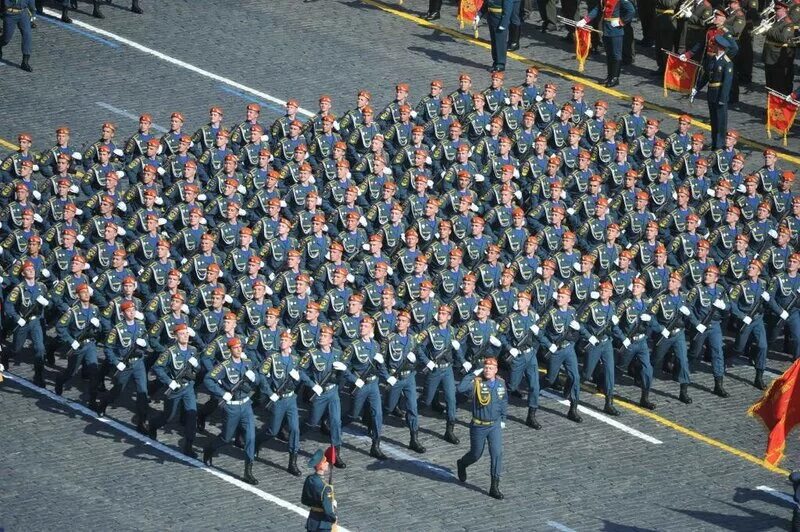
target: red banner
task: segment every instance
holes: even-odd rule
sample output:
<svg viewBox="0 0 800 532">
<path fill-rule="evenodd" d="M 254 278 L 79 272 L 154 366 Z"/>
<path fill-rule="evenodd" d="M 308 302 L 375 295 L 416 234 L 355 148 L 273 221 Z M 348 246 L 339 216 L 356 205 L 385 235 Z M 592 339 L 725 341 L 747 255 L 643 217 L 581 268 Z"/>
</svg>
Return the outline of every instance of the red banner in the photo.
<svg viewBox="0 0 800 532">
<path fill-rule="evenodd" d="M 480 11 L 484 0 L 460 0 L 459 4 L 458 19 L 460 23 L 460 29 L 464 28 L 465 23 L 474 24 L 475 19 Z M 474 26 L 475 35 L 477 39 L 477 26 Z"/>
<path fill-rule="evenodd" d="M 793 363 L 787 371 L 773 382 L 760 400 L 748 410 L 748 414 L 759 417 L 769 432 L 765 461 L 773 465 L 777 465 L 783 457 L 787 436 L 800 421 L 800 388 L 797 381 L 800 374 L 800 359 Z"/>
<path fill-rule="evenodd" d="M 667 58 L 663 81 L 664 93 L 666 97 L 668 90 L 676 91 L 687 95 L 695 85 L 699 70 L 699 65 L 693 62 L 680 60 L 679 56 L 665 51 Z"/>
<path fill-rule="evenodd" d="M 787 135 L 793 124 L 798 110 L 798 103 L 783 95 L 769 90 L 768 96 L 767 109 L 767 125 L 766 123 L 768 137 L 772 139 L 772 129 L 783 136 L 783 144 L 787 145 Z"/>
<path fill-rule="evenodd" d="M 591 44 L 592 34 L 591 30 L 586 28 L 576 27 L 575 30 L 576 55 L 578 63 L 578 71 L 583 73 L 585 63 L 591 49 Z"/>
</svg>

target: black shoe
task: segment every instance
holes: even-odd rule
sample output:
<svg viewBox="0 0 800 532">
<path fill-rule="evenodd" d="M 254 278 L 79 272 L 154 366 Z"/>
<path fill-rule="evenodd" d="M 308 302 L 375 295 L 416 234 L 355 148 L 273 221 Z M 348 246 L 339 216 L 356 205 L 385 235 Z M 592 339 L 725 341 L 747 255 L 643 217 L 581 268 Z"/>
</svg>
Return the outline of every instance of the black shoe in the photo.
<svg viewBox="0 0 800 532">
<path fill-rule="evenodd" d="M 509 44 L 507 50 L 508 51 L 516 51 L 520 49 L 520 46 L 519 41 L 515 41 L 515 42 Z"/>
<path fill-rule="evenodd" d="M 569 410 L 567 416 L 571 421 L 578 423 L 582 423 L 582 418 L 578 412 L 578 406 L 577 402 L 571 402 Z"/>
<path fill-rule="evenodd" d="M 137 425 L 136 429 L 139 434 L 149 436 L 149 431 L 144 420 L 142 420 L 137 423 Z"/>
<path fill-rule="evenodd" d="M 342 469 L 346 468 L 346 463 L 342 460 L 341 456 L 340 447 L 335 447 L 335 455 L 336 459 L 333 465 L 337 468 Z"/>
<path fill-rule="evenodd" d="M 760 390 L 765 390 L 766 386 L 763 380 L 763 370 L 756 370 L 756 375 L 753 384 L 753 386 Z"/>
<path fill-rule="evenodd" d="M 44 363 L 36 363 L 34 366 L 34 373 L 33 384 L 41 388 L 46 388 L 45 381 L 43 376 L 44 368 Z"/>
<path fill-rule="evenodd" d="M 504 499 L 504 495 L 500 492 L 499 487 L 499 478 L 493 477 L 491 481 L 491 485 L 489 495 L 494 498 L 500 500 Z"/>
<path fill-rule="evenodd" d="M 78 9 L 78 4 L 77 0 L 70 0 L 70 7 L 73 9 Z"/>
<path fill-rule="evenodd" d="M 522 393 L 518 390 L 513 390 L 509 392 L 509 396 L 512 397 L 516 398 L 521 399 L 524 397 Z"/>
<path fill-rule="evenodd" d="M 458 480 L 463 483 L 467 481 L 467 475 L 466 466 L 463 465 L 461 459 L 457 460 L 457 472 Z"/>
<path fill-rule="evenodd" d="M 412 431 L 410 437 L 409 448 L 414 451 L 421 454 L 426 452 L 426 448 L 419 443 L 418 435 L 418 431 Z"/>
<path fill-rule="evenodd" d="M 397 417 L 402 419 L 405 417 L 406 413 L 403 409 L 402 410 L 398 404 L 390 413 L 390 414 Z"/>
<path fill-rule="evenodd" d="M 603 412 L 609 415 L 614 416 L 619 416 L 620 414 L 619 410 L 613 405 L 613 399 L 607 398 L 604 405 Z"/>
<path fill-rule="evenodd" d="M 447 422 L 446 426 L 446 430 L 444 436 L 445 441 L 452 444 L 456 445 L 460 443 L 460 439 L 456 437 L 454 433 L 454 422 Z"/>
<path fill-rule="evenodd" d="M 205 431 L 206 423 L 206 416 L 203 414 L 198 412 L 197 419 L 197 428 L 198 432 L 203 432 Z"/>
<path fill-rule="evenodd" d="M 688 384 L 681 384 L 680 387 L 680 391 L 679 400 L 684 403 L 686 404 L 690 404 L 693 402 L 691 397 L 688 394 Z"/>
<path fill-rule="evenodd" d="M 103 19 L 105 18 L 101 11 L 100 12 L 99 4 L 99 0 L 95 0 L 93 5 L 93 9 L 92 16 L 99 19 Z"/>
<path fill-rule="evenodd" d="M 713 393 L 718 396 L 722 398 L 727 398 L 731 395 L 723 388 L 723 377 L 714 377 L 715 384 Z"/>
<path fill-rule="evenodd" d="M 440 16 L 440 11 L 436 11 L 431 13 L 426 14 L 423 18 L 428 21 L 432 21 L 440 19 L 441 15 Z"/>
<path fill-rule="evenodd" d="M 650 401 L 649 400 L 649 390 L 642 390 L 642 392 L 639 404 L 642 407 L 649 410 L 653 410 L 656 408 L 656 404 Z"/>
<path fill-rule="evenodd" d="M 299 469 L 297 465 L 297 453 L 290 453 L 289 462 L 287 469 L 289 473 L 296 477 L 301 475 L 301 471 Z"/>
<path fill-rule="evenodd" d="M 63 388 L 64 384 L 60 379 L 56 379 L 54 387 L 54 393 L 60 397 L 63 393 Z"/>
<path fill-rule="evenodd" d="M 379 460 L 383 460 L 387 459 L 387 457 L 380 448 L 380 438 L 376 438 L 372 440 L 372 444 L 371 448 L 369 452 L 370 456 Z"/>
<path fill-rule="evenodd" d="M 606 87 L 614 87 L 619 85 L 619 79 L 618 77 L 614 77 L 610 79 L 605 84 Z"/>
<path fill-rule="evenodd" d="M 21 69 L 27 72 L 32 72 L 32 68 L 29 63 L 30 55 L 23 55 L 23 59 L 21 64 L 20 67 Z"/>
<path fill-rule="evenodd" d="M 69 17 L 68 12 L 68 8 L 63 6 L 61 16 L 61 21 L 68 24 L 73 22 L 71 18 Z"/>
<path fill-rule="evenodd" d="M 320 426 L 320 431 L 323 435 L 327 436 L 331 436 L 330 428 L 329 424 L 325 421 L 323 421 Z"/>
<path fill-rule="evenodd" d="M 242 480 L 247 483 L 252 485 L 256 485 L 260 482 L 253 476 L 252 470 L 253 462 L 245 462 L 245 466 L 244 473 Z"/>
<path fill-rule="evenodd" d="M 529 408 L 526 420 L 526 425 L 536 430 L 540 430 L 542 428 L 541 424 L 537 421 L 536 416 L 536 408 Z"/>
<path fill-rule="evenodd" d="M 148 425 L 147 433 L 149 438 L 155 441 L 157 441 L 157 429 L 152 423 Z"/>
<path fill-rule="evenodd" d="M 203 461 L 206 466 L 212 466 L 213 464 L 213 453 L 212 448 L 209 446 L 204 448 L 203 453 Z"/>
<path fill-rule="evenodd" d="M 139 0 L 132 0 L 132 2 L 131 11 L 136 14 L 143 14 L 143 11 L 139 5 Z"/>
<path fill-rule="evenodd" d="M 198 455 L 193 449 L 193 440 L 185 440 L 182 450 L 182 453 L 186 456 L 193 459 L 197 459 Z"/>
</svg>

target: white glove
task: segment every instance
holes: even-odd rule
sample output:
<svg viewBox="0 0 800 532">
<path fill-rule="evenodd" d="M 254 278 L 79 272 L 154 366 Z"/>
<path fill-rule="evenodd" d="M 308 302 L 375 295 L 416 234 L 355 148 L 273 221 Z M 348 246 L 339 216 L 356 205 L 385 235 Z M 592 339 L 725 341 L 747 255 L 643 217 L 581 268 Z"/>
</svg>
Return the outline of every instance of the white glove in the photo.
<svg viewBox="0 0 800 532">
<path fill-rule="evenodd" d="M 155 204 L 161 206 L 159 205 L 163 205 L 164 201 L 163 200 L 160 196 L 157 196 L 154 201 Z"/>
<path fill-rule="evenodd" d="M 203 202 L 207 200 L 207 195 L 204 193 L 200 193 L 199 195 L 198 193 L 197 199 L 198 201 Z"/>
<path fill-rule="evenodd" d="M 36 299 L 36 300 L 40 305 L 45 306 L 45 307 L 49 305 L 49 300 L 43 296 L 41 295 L 39 295 Z"/>
<path fill-rule="evenodd" d="M 544 99 L 543 98 L 541 95 L 537 95 L 535 99 L 537 103 L 538 102 L 540 102 Z"/>
<path fill-rule="evenodd" d="M 136 311 L 135 314 L 135 319 L 140 320 L 144 320 L 145 317 L 143 313 L 139 311 Z"/>
<path fill-rule="evenodd" d="M 504 97 L 504 103 L 507 105 L 511 104 L 510 103 L 510 98 L 506 97 L 505 99 Z"/>
<path fill-rule="evenodd" d="M 430 156 L 426 157 L 425 163 L 428 165 L 430 165 L 432 164 L 432 160 Z"/>
<path fill-rule="evenodd" d="M 686 316 L 690 315 L 690 310 L 684 305 L 680 307 L 679 310 L 681 313 L 682 314 Z"/>
<path fill-rule="evenodd" d="M 274 272 L 270 272 L 269 276 L 268 277 L 269 280 L 272 281 L 274 280 L 276 276 Z"/>
<path fill-rule="evenodd" d="M 225 392 L 222 397 L 222 399 L 226 402 L 227 402 L 231 401 L 233 397 L 231 393 L 229 392 Z"/>
<path fill-rule="evenodd" d="M 83 234 L 79 234 L 76 236 L 76 240 L 80 243 L 83 243 L 85 239 L 85 237 Z"/>
<path fill-rule="evenodd" d="M 192 367 L 197 368 L 199 364 L 197 359 L 193 356 L 188 359 L 188 362 Z"/>
<path fill-rule="evenodd" d="M 670 332 L 668 329 L 664 328 L 663 330 L 662 328 L 661 334 L 665 339 L 670 337 Z"/>
<path fill-rule="evenodd" d="M 571 207 L 570 207 L 565 211 L 570 215 L 574 215 L 575 213 L 575 209 Z"/>
<path fill-rule="evenodd" d="M 595 346 L 599 344 L 599 340 L 596 338 L 597 337 L 593 335 L 589 337 L 589 340 L 588 340 L 591 345 Z"/>
<path fill-rule="evenodd" d="M 707 329 L 707 327 L 701 323 L 696 326 L 696 330 L 700 333 L 704 333 Z"/>
<path fill-rule="evenodd" d="M 557 346 L 555 344 L 551 344 L 549 348 L 548 348 L 551 353 L 556 353 L 558 350 Z"/>
<path fill-rule="evenodd" d="M 768 232 L 769 236 L 773 238 L 777 238 L 778 236 L 778 234 L 776 230 L 774 229 L 770 229 Z"/>
<path fill-rule="evenodd" d="M 522 194 L 520 190 L 516 190 L 514 193 L 514 197 L 521 201 L 522 198 Z"/>
<path fill-rule="evenodd" d="M 323 391 L 322 387 L 317 384 L 315 384 L 312 389 L 318 396 L 322 394 L 323 392 Z"/>
<path fill-rule="evenodd" d="M 746 188 L 744 184 L 741 184 L 737 186 L 737 192 L 742 193 L 746 193 Z"/>
<path fill-rule="evenodd" d="M 374 356 L 374 360 L 380 364 L 383 364 L 384 362 L 384 358 L 382 354 L 378 353 Z"/>
<path fill-rule="evenodd" d="M 626 338 L 623 341 L 623 346 L 627 348 L 630 347 L 631 343 L 630 339 Z"/>
<path fill-rule="evenodd" d="M 251 382 L 255 382 L 256 378 L 256 377 L 255 373 L 251 370 L 247 370 L 245 373 L 245 375 Z"/>
<path fill-rule="evenodd" d="M 481 183 L 481 182 L 485 181 L 485 176 L 481 174 L 475 174 L 474 177 L 475 182 Z"/>
<path fill-rule="evenodd" d="M 461 346 L 459 341 L 455 340 L 453 340 L 451 341 L 451 345 L 455 350 L 459 350 Z"/>
<path fill-rule="evenodd" d="M 726 307 L 724 301 L 720 299 L 716 299 L 713 303 L 713 306 L 720 310 L 724 310 Z"/>
<path fill-rule="evenodd" d="M 290 376 L 293 380 L 298 381 L 299 381 L 300 377 L 300 375 L 297 369 L 292 369 L 289 373 Z"/>
<path fill-rule="evenodd" d="M 590 291 L 590 298 L 593 299 L 598 299 L 600 294 L 596 291 L 592 291 L 591 293 Z"/>
<path fill-rule="evenodd" d="M 192 327 L 188 327 L 189 336 L 191 337 L 195 337 L 196 336 L 196 332 Z"/>
<path fill-rule="evenodd" d="M 224 301 L 229 304 L 230 304 L 233 302 L 233 298 L 228 294 L 226 294 L 224 298 Z"/>
<path fill-rule="evenodd" d="M 496 347 L 500 347 L 502 345 L 501 341 L 496 337 L 497 336 L 491 335 L 489 339 L 490 344 Z"/>
<path fill-rule="evenodd" d="M 574 320 L 569 323 L 570 328 L 576 331 L 580 330 L 580 325 L 578 321 Z"/>
<path fill-rule="evenodd" d="M 36 222 L 38 223 L 42 223 L 43 221 L 43 220 L 42 216 L 38 213 L 34 213 L 33 217 Z"/>
<path fill-rule="evenodd" d="M 529 329 L 534 335 L 538 335 L 540 330 L 538 326 L 534 322 L 529 328 Z"/>
<path fill-rule="evenodd" d="M 369 251 L 370 247 L 368 243 L 364 243 L 362 246 L 362 249 L 366 251 Z"/>
<path fill-rule="evenodd" d="M 766 302 L 769 302 L 771 298 L 770 297 L 769 293 L 765 292 L 762 292 L 761 295 L 762 299 Z"/>
<path fill-rule="evenodd" d="M 473 373 L 475 376 L 479 376 L 483 372 L 483 368 L 478 368 L 473 371 Z"/>
<path fill-rule="evenodd" d="M 353 274 L 352 273 L 348 273 L 346 277 L 346 280 L 351 283 L 355 282 L 355 278 Z"/>
<path fill-rule="evenodd" d="M 33 190 L 32 193 L 33 196 L 38 202 L 41 198 L 41 193 L 37 190 Z"/>
<path fill-rule="evenodd" d="M 126 365 L 121 361 L 119 361 L 116 365 L 116 367 L 119 371 L 123 371 L 126 369 Z"/>
<path fill-rule="evenodd" d="M 343 362 L 339 361 L 335 361 L 332 365 L 335 370 L 339 371 L 343 371 L 347 369 L 346 365 Z"/>
<path fill-rule="evenodd" d="M 362 215 L 359 219 L 359 223 L 362 227 L 366 227 L 368 223 L 367 222 L 366 218 L 363 216 Z"/>
<path fill-rule="evenodd" d="M 188 305 L 184 304 L 183 304 L 180 309 L 183 313 L 187 314 L 189 313 L 189 309 Z"/>
<path fill-rule="evenodd" d="M 584 114 L 588 117 L 592 118 L 594 114 L 593 110 L 589 109 L 586 109 L 584 112 Z"/>
<path fill-rule="evenodd" d="M 137 345 L 140 347 L 146 347 L 147 345 L 147 343 L 145 339 L 143 338 L 138 338 L 136 341 L 136 345 Z"/>
<path fill-rule="evenodd" d="M 122 157 L 124 156 L 124 152 L 119 148 L 115 148 L 113 151 L 113 154 L 118 157 Z"/>
<path fill-rule="evenodd" d="M 435 367 L 435 365 L 433 361 L 428 361 L 428 362 L 426 365 L 426 366 L 429 370 L 433 370 Z"/>
<path fill-rule="evenodd" d="M 410 111 L 410 115 L 412 118 L 416 118 L 418 116 L 418 112 L 417 114 L 416 110 L 412 110 Z"/>
<path fill-rule="evenodd" d="M 580 262 L 575 261 L 572 266 L 575 270 L 579 272 L 581 271 L 581 266 Z"/>
<path fill-rule="evenodd" d="M 20 317 L 17 321 L 17 323 L 20 327 L 25 326 L 27 322 L 24 318 Z"/>
<path fill-rule="evenodd" d="M 274 294 L 274 292 L 272 288 L 266 285 L 265 286 L 265 294 L 270 296 Z"/>
<path fill-rule="evenodd" d="M 684 54 L 680 54 L 679 59 L 681 60 L 679 61 L 686 62 L 688 60 L 687 56 Z"/>
<path fill-rule="evenodd" d="M 586 26 L 587 24 L 586 20 L 585 19 L 581 19 L 576 22 L 576 26 L 579 28 L 582 28 Z"/>
<path fill-rule="evenodd" d="M 692 103 L 697 93 L 697 90 L 693 88 L 690 93 L 690 97 L 689 99 L 690 103 Z"/>
<path fill-rule="evenodd" d="M 641 320 L 646 323 L 650 321 L 651 321 L 651 317 L 649 314 L 645 313 L 642 313 L 640 317 Z"/>
<path fill-rule="evenodd" d="M 610 23 L 611 26 L 614 27 L 620 27 L 621 24 L 620 24 L 619 20 L 612 20 Z"/>
<path fill-rule="evenodd" d="M 510 347 L 509 354 L 513 357 L 517 357 L 520 353 L 520 352 L 517 348 L 513 347 L 511 349 Z"/>
<path fill-rule="evenodd" d="M 73 152 L 71 155 L 72 158 L 78 161 L 81 161 L 82 159 L 82 154 L 76 151 L 77 152 Z"/>
<path fill-rule="evenodd" d="M 272 402 L 276 402 L 279 400 L 279 396 L 275 393 L 272 393 L 269 398 Z"/>
<path fill-rule="evenodd" d="M 123 201 L 121 201 L 117 203 L 117 207 L 120 211 L 125 212 L 127 211 L 127 206 L 125 202 Z"/>
<path fill-rule="evenodd" d="M 76 185 L 71 185 L 69 188 L 69 192 L 73 194 L 77 194 L 79 191 L 79 187 Z"/>
<path fill-rule="evenodd" d="M 118 234 L 121 236 L 125 236 L 126 234 L 126 230 L 122 227 L 118 227 Z"/>
<path fill-rule="evenodd" d="M 753 321 L 751 317 L 749 316 L 745 316 L 742 321 L 747 325 L 750 325 L 752 322 Z"/>
<path fill-rule="evenodd" d="M 479 212 L 479 210 L 480 210 L 478 206 L 474 204 L 471 204 L 469 208 L 471 212 Z"/>
<path fill-rule="evenodd" d="M 397 382 L 397 380 L 394 376 L 390 376 L 387 380 L 387 382 L 390 386 L 394 386 Z"/>
<path fill-rule="evenodd" d="M 472 365 L 469 361 L 465 361 L 462 366 L 465 372 L 469 372 L 471 370 L 472 366 Z"/>
<path fill-rule="evenodd" d="M 34 172 L 38 172 L 40 169 L 39 165 L 37 164 L 33 164 L 32 168 Z"/>
<path fill-rule="evenodd" d="M 501 420 L 500 426 L 501 424 L 501 429 L 505 429 L 506 427 L 506 423 L 502 421 Z"/>
<path fill-rule="evenodd" d="M 412 363 L 415 363 L 417 359 L 415 354 L 413 352 L 409 352 L 407 355 L 407 359 Z"/>
<path fill-rule="evenodd" d="M 780 319 L 783 320 L 784 320 L 788 319 L 789 315 L 789 313 L 785 310 L 783 310 L 780 315 Z"/>
<path fill-rule="evenodd" d="M 180 385 L 174 380 L 172 380 L 168 385 L 171 390 L 176 390 L 180 388 Z"/>
<path fill-rule="evenodd" d="M 90 319 L 90 324 L 96 328 L 100 327 L 100 322 L 98 318 L 94 317 Z"/>
<path fill-rule="evenodd" d="M 166 172 L 164 168 L 163 167 L 159 167 L 157 170 L 157 172 L 159 176 L 163 176 Z"/>
<path fill-rule="evenodd" d="M 361 388 L 363 387 L 365 383 L 361 378 L 357 378 L 357 379 L 355 382 L 355 386 L 360 389 Z"/>
</svg>

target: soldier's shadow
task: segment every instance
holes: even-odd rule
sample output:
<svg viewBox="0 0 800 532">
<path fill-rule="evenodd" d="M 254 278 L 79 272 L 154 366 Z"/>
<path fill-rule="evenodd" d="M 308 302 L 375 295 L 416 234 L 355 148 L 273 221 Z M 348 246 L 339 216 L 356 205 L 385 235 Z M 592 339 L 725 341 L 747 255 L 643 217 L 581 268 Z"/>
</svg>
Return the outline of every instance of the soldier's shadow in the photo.
<svg viewBox="0 0 800 532">
<path fill-rule="evenodd" d="M 381 461 L 376 461 L 366 466 L 367 471 L 394 471 L 435 481 L 446 484 L 461 485 L 466 489 L 487 496 L 488 492 L 470 483 L 461 484 L 455 476 L 448 477 L 441 473 L 436 472 L 424 467 L 421 467 L 410 460 L 401 460 L 391 458 Z"/>
<path fill-rule="evenodd" d="M 744 487 L 737 487 L 733 496 L 733 501 L 739 503 L 745 503 L 751 501 L 756 501 L 769 503 L 778 506 L 792 508 L 792 503 L 776 497 L 763 491 Z"/>
<path fill-rule="evenodd" d="M 674 508 L 668 508 L 676 512 L 720 528 L 731 530 L 745 530 L 752 531 L 771 530 L 777 527 L 784 528 L 787 523 L 788 512 L 786 517 L 781 517 L 745 507 L 745 506 L 721 500 L 717 500 L 721 508 L 728 507 L 735 510 L 736 514 L 727 514 L 719 512 L 712 512 L 701 510 L 694 510 Z"/>
<path fill-rule="evenodd" d="M 434 48 L 415 46 L 409 46 L 407 49 L 412 52 L 422 54 L 426 56 L 431 60 L 440 63 L 454 64 L 469 68 L 473 68 L 477 70 L 486 70 L 487 64 L 473 61 L 462 56 L 447 53 Z M 421 38 L 432 41 L 438 41 L 444 39 L 454 40 L 452 38 L 440 32 L 434 32 L 433 35 L 427 37 L 422 35 L 417 35 Z M 435 38 L 438 34 L 442 39 Z"/>
</svg>

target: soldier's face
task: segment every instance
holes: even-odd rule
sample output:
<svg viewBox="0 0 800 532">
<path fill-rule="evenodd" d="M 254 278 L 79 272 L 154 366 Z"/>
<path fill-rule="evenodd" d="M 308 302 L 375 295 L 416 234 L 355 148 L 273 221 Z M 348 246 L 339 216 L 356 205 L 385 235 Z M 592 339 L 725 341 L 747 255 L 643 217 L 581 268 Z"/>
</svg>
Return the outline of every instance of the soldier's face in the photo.
<svg viewBox="0 0 800 532">
<path fill-rule="evenodd" d="M 560 307 L 564 307 L 568 305 L 570 301 L 570 296 L 564 293 L 558 293 L 557 298 L 557 302 Z"/>
<path fill-rule="evenodd" d="M 643 105 L 640 101 L 636 100 L 635 99 L 632 103 L 631 108 L 634 113 L 637 113 L 641 111 L 643 107 Z"/>
<path fill-rule="evenodd" d="M 777 159 L 776 155 L 771 152 L 768 152 L 764 157 L 766 167 L 767 166 L 772 166 L 776 163 Z"/>
<path fill-rule="evenodd" d="M 222 306 L 224 300 L 224 296 L 223 294 L 215 293 L 212 297 L 212 303 L 214 307 L 218 308 Z"/>
<path fill-rule="evenodd" d="M 61 157 L 60 157 L 57 162 L 57 168 L 59 173 L 62 173 L 66 172 L 69 166 L 69 160 L 65 158 Z"/>
<path fill-rule="evenodd" d="M 128 321 L 133 321 L 135 317 L 136 310 L 135 307 L 127 307 L 123 312 L 124 318 Z"/>
<path fill-rule="evenodd" d="M 268 327 L 273 328 L 276 326 L 277 322 L 278 319 L 276 315 L 269 312 L 266 316 L 266 323 Z"/>
<path fill-rule="evenodd" d="M 83 263 L 79 261 L 73 261 L 71 264 L 71 270 L 73 274 L 81 273 L 83 270 Z"/>
<path fill-rule="evenodd" d="M 178 331 L 176 335 L 178 343 L 182 344 L 184 345 L 188 343 L 189 339 L 189 333 L 188 329 L 183 329 Z"/>
<path fill-rule="evenodd" d="M 725 147 L 729 149 L 733 148 L 734 147 L 736 143 L 736 139 L 735 137 L 731 135 L 727 135 L 725 139 Z"/>
<path fill-rule="evenodd" d="M 493 121 L 491 124 L 491 134 L 494 136 L 498 135 L 501 130 L 502 126 L 501 122 Z"/>
<path fill-rule="evenodd" d="M 403 333 L 407 331 L 410 325 L 410 320 L 406 315 L 402 315 L 397 317 L 397 328 L 399 332 Z"/>
<path fill-rule="evenodd" d="M 599 106 L 597 104 L 594 108 L 594 112 L 595 118 L 603 118 L 606 112 L 606 108 L 603 106 Z"/>
<path fill-rule="evenodd" d="M 555 98 L 556 92 L 554 88 L 550 87 L 546 87 L 544 93 L 545 100 L 546 99 L 551 100 Z"/>
<path fill-rule="evenodd" d="M 666 259 L 667 257 L 666 253 L 656 253 L 655 257 L 656 263 L 660 266 L 664 265 L 666 263 Z"/>
<path fill-rule="evenodd" d="M 178 118 L 173 116 L 170 120 L 170 125 L 172 130 L 175 131 L 179 130 L 182 126 L 183 122 Z"/>
<path fill-rule="evenodd" d="M 757 266 L 756 265 L 751 263 L 749 267 L 748 268 L 748 275 L 752 278 L 754 278 L 760 275 L 761 269 Z"/>
<path fill-rule="evenodd" d="M 327 349 L 328 348 L 332 345 L 332 341 L 333 337 L 331 333 L 327 332 L 322 332 L 324 333 L 321 333 L 319 342 L 322 347 Z"/>
<path fill-rule="evenodd" d="M 29 149 L 32 145 L 31 141 L 30 141 L 26 138 L 24 138 L 19 141 L 19 145 L 22 150 L 25 151 Z"/>
<path fill-rule="evenodd" d="M 486 364 L 483 369 L 483 378 L 490 380 L 494 379 L 497 373 L 498 369 L 497 364 Z"/>
<path fill-rule="evenodd" d="M 308 284 L 304 281 L 298 281 L 296 284 L 296 293 L 299 297 L 300 296 L 304 295 L 308 290 Z"/>
<path fill-rule="evenodd" d="M 638 283 L 634 283 L 632 288 L 632 292 L 635 297 L 641 297 L 644 292 L 645 288 L 642 284 Z"/>
<path fill-rule="evenodd" d="M 123 285 L 123 292 L 126 296 L 130 296 L 134 294 L 135 288 L 135 284 L 133 283 L 126 283 L 124 284 Z"/>
<path fill-rule="evenodd" d="M 698 246 L 698 258 L 703 259 L 708 255 L 709 248 L 706 246 Z"/>
<path fill-rule="evenodd" d="M 102 150 L 98 152 L 98 156 L 100 161 L 103 165 L 107 164 L 110 158 L 110 153 L 104 150 Z"/>
<path fill-rule="evenodd" d="M 235 330 L 236 324 L 236 320 L 234 319 L 230 319 L 226 318 L 224 321 L 224 327 L 226 332 L 231 332 Z"/>
<path fill-rule="evenodd" d="M 359 300 L 354 298 L 350 298 L 348 302 L 348 309 L 349 313 L 354 315 L 360 313 L 362 305 Z"/>
<path fill-rule="evenodd" d="M 478 305 L 476 312 L 477 318 L 480 320 L 484 320 L 488 318 L 489 312 L 488 308 L 486 306 L 482 305 Z"/>
<path fill-rule="evenodd" d="M 210 252 L 213 246 L 213 242 L 211 239 L 205 238 L 207 239 L 201 239 L 201 248 L 203 252 Z"/>
<path fill-rule="evenodd" d="M 796 259 L 790 259 L 787 266 L 789 271 L 793 273 L 798 271 L 800 267 L 800 261 Z"/>
<path fill-rule="evenodd" d="M 261 284 L 257 284 L 254 289 L 255 297 L 256 299 L 260 300 L 264 297 L 265 293 L 265 289 L 264 285 Z"/>
<path fill-rule="evenodd" d="M 470 90 L 471 86 L 471 81 L 468 79 L 463 78 L 465 79 L 460 79 L 459 83 L 459 87 L 462 92 L 466 92 Z"/>
<path fill-rule="evenodd" d="M 140 120 L 139 122 L 140 132 L 146 132 L 150 129 L 151 125 L 151 121 L 147 120 Z"/>
<path fill-rule="evenodd" d="M 69 134 L 65 132 L 57 132 L 56 137 L 57 143 L 60 145 L 65 145 L 68 143 L 69 139 Z"/>
<path fill-rule="evenodd" d="M 180 299 L 174 298 L 171 300 L 170 307 L 172 311 L 172 312 L 177 313 L 180 311 L 183 304 L 183 301 Z"/>
<path fill-rule="evenodd" d="M 471 280 L 465 280 L 464 283 L 464 293 L 469 295 L 473 293 L 475 289 L 476 284 L 475 281 Z"/>
<path fill-rule="evenodd" d="M 485 105 L 485 100 L 481 97 L 475 97 L 477 98 L 473 98 L 473 106 L 474 106 L 476 110 L 481 111 L 484 109 Z"/>
<path fill-rule="evenodd" d="M 385 291 L 382 295 L 381 302 L 382 300 L 382 305 L 384 309 L 390 309 L 394 307 L 395 301 L 393 292 Z"/>
<path fill-rule="evenodd" d="M 440 309 L 437 313 L 437 320 L 440 326 L 441 325 L 446 325 L 450 318 L 450 313 L 444 310 Z"/>
<path fill-rule="evenodd" d="M 210 114 L 210 121 L 213 123 L 217 123 L 221 121 L 222 119 L 222 115 L 216 111 L 211 111 Z"/>
<path fill-rule="evenodd" d="M 112 264 L 114 268 L 119 268 L 123 266 L 123 263 L 124 259 L 119 255 L 115 254 L 112 259 Z"/>
<path fill-rule="evenodd" d="M 89 302 L 91 297 L 90 294 L 89 290 L 83 290 L 78 293 L 79 298 L 82 303 L 87 303 Z M 30 271 L 26 269 L 25 272 L 26 278 L 32 279 L 33 277 L 34 276 L 28 277 L 28 276 L 27 272 Z"/>
<path fill-rule="evenodd" d="M 683 121 L 679 121 L 679 132 L 682 134 L 686 134 L 688 131 L 690 127 L 690 122 L 682 120 Z"/>
<path fill-rule="evenodd" d="M 317 320 L 319 316 L 320 312 L 316 307 L 308 307 L 306 311 L 306 319 L 311 322 L 313 322 Z"/>
<path fill-rule="evenodd" d="M 169 275 L 167 281 L 167 285 L 169 288 L 173 288 L 177 287 L 180 281 L 180 276 L 178 275 Z"/>
</svg>

